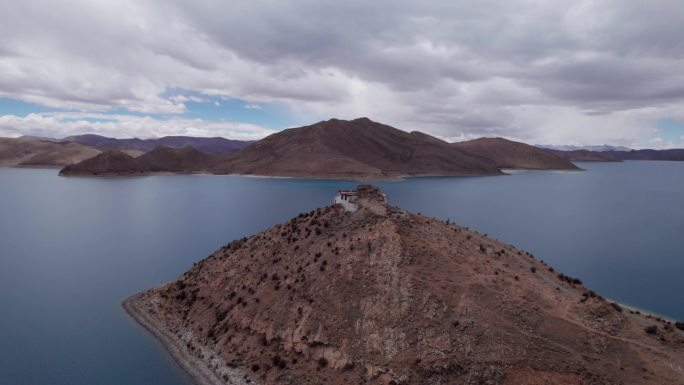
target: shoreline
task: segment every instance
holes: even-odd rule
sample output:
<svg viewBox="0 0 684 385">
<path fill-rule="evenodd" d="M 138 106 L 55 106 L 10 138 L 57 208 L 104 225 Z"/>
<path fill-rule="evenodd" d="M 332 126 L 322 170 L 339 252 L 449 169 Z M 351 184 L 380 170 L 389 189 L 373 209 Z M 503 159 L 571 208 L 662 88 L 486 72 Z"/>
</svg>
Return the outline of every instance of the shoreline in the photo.
<svg viewBox="0 0 684 385">
<path fill-rule="evenodd" d="M 241 377 L 231 376 L 227 379 L 222 379 L 209 367 L 209 363 L 189 352 L 187 348 L 187 343 L 180 338 L 162 322 L 154 318 L 139 302 L 143 300 L 148 291 L 144 291 L 133 295 L 123 300 L 121 305 L 128 315 L 157 339 L 164 347 L 172 357 L 177 364 L 185 371 L 192 380 L 195 385 L 242 385 L 247 383 Z"/>
</svg>

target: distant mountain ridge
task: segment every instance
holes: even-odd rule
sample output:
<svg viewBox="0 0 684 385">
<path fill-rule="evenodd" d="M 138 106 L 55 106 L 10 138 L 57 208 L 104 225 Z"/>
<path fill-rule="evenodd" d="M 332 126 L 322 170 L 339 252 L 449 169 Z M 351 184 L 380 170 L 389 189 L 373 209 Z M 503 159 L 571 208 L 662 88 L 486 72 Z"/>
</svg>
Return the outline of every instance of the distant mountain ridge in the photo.
<svg viewBox="0 0 684 385">
<path fill-rule="evenodd" d="M 549 150 L 548 151 L 572 161 L 605 162 L 618 162 L 628 160 L 638 160 L 651 161 L 655 160 L 666 161 L 684 161 L 684 149 L 669 149 L 665 150 L 643 149 L 641 150 L 619 151 L 600 151 L 577 150 L 571 151 Z"/>
<path fill-rule="evenodd" d="M 119 139 L 91 134 L 86 134 L 66 137 L 62 140 L 87 145 L 103 151 L 118 149 L 133 149 L 148 152 L 159 146 L 165 146 L 175 148 L 192 147 L 204 153 L 212 155 L 223 155 L 238 151 L 252 143 L 252 141 L 247 141 L 233 140 L 220 137 L 201 137 L 179 136 L 169 136 L 153 139 L 141 139 L 137 138 Z"/>
<path fill-rule="evenodd" d="M 92 158 L 65 167 L 60 171 L 60 175 L 87 175 L 104 176 L 127 175 L 140 175 L 146 173 L 164 172 L 183 173 L 201 172 L 217 161 L 218 157 L 201 152 L 191 147 L 175 148 L 159 146 L 153 150 L 135 158 L 119 150 L 112 150 L 103 152 Z"/>
<path fill-rule="evenodd" d="M 535 145 L 535 147 L 546 149 L 565 151 L 574 151 L 583 150 L 596 152 L 615 151 L 631 151 L 632 149 L 627 147 L 621 146 L 613 146 L 604 144 L 602 145 L 586 145 L 582 146 L 570 145 Z"/>
<path fill-rule="evenodd" d="M 100 154 L 100 150 L 77 143 L 61 142 L 23 137 L 24 138 L 0 138 L 0 167 L 61 167 L 72 163 L 76 163 Z"/>
</svg>

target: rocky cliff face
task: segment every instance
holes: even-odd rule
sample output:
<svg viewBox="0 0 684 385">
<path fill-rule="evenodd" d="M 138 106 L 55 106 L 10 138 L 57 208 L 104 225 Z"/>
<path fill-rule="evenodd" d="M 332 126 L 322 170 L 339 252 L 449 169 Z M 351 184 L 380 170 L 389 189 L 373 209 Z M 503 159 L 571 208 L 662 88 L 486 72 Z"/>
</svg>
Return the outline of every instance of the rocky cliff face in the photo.
<svg viewBox="0 0 684 385">
<path fill-rule="evenodd" d="M 684 338 L 671 324 L 641 315 L 608 302 L 583 287 L 579 281 L 559 274 L 528 254 L 468 229 L 378 203 L 361 201 L 359 211 L 348 212 L 338 205 L 317 209 L 251 237 L 232 242 L 200 262 L 174 282 L 140 295 L 136 300 L 153 317 L 185 342 L 188 352 L 203 358 L 219 375 L 229 368 L 239 368 L 250 382 L 268 384 L 683 384 Z M 644 327 L 656 325 L 652 335 Z"/>
</svg>

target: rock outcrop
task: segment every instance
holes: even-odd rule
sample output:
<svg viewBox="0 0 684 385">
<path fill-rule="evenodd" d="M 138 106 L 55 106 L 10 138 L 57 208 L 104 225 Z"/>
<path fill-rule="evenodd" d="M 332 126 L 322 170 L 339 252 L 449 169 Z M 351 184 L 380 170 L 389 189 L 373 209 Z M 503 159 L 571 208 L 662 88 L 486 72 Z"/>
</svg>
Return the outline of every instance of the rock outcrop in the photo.
<svg viewBox="0 0 684 385">
<path fill-rule="evenodd" d="M 193 266 L 176 281 L 133 297 L 136 307 L 181 341 L 187 353 L 201 359 L 228 383 L 235 383 L 235 369 L 243 373 L 241 381 L 260 384 L 541 384 L 681 384 L 684 377 L 684 337 L 672 324 L 611 303 L 583 287 L 580 281 L 558 273 L 529 254 L 458 225 L 403 211 L 374 199 L 356 199 L 359 209 L 352 212 L 337 205 L 316 209 L 253 236 L 232 242 Z"/>
</svg>

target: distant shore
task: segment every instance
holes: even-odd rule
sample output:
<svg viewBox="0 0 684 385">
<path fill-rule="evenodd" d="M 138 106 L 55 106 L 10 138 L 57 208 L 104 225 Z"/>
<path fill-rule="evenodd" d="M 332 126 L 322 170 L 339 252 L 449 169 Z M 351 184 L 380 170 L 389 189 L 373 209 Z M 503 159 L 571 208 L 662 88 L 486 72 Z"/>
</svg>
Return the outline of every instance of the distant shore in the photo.
<svg viewBox="0 0 684 385">
<path fill-rule="evenodd" d="M 222 379 L 215 371 L 210 368 L 211 362 L 196 356 L 189 351 L 187 342 L 182 339 L 161 321 L 153 316 L 144 302 L 150 300 L 147 297 L 148 292 L 142 292 L 127 298 L 121 304 L 127 313 L 137 322 L 158 339 L 164 346 L 174 359 L 185 371 L 192 379 L 196 385 L 246 385 L 247 383 L 238 369 L 224 369 L 224 371 L 229 370 L 231 373 Z"/>
</svg>

